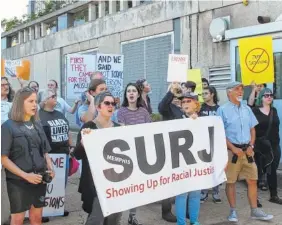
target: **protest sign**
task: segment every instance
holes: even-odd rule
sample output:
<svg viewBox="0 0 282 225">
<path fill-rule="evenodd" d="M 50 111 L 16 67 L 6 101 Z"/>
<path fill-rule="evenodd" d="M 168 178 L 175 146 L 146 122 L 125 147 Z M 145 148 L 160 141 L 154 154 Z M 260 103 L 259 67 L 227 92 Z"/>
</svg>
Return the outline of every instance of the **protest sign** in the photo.
<svg viewBox="0 0 282 225">
<path fill-rule="evenodd" d="M 187 73 L 187 79 L 188 81 L 192 81 L 196 83 L 196 88 L 194 92 L 194 93 L 198 95 L 199 99 L 200 102 L 204 102 L 202 96 L 203 89 L 202 85 L 202 81 L 201 70 L 199 69 L 189 69 Z"/>
<path fill-rule="evenodd" d="M 64 215 L 65 197 L 65 186 L 66 164 L 66 155 L 64 154 L 49 154 L 50 157 L 52 161 L 55 174 L 55 178 L 53 179 L 51 183 L 47 184 L 46 196 L 45 197 L 45 202 L 43 210 L 43 216 L 46 217 L 59 216 Z M 27 210 L 26 217 L 28 217 L 28 212 Z"/>
<path fill-rule="evenodd" d="M 224 128 L 221 118 L 214 116 L 199 118 L 195 120 L 189 119 L 184 119 L 112 128 L 92 130 L 89 134 L 83 135 L 83 141 L 97 192 L 104 216 L 134 208 L 191 191 L 211 188 L 220 184 L 226 180 L 224 169 L 227 163 L 227 149 Z"/>
<path fill-rule="evenodd" d="M 179 55 L 171 54 L 169 55 L 168 66 L 168 70 L 167 81 L 170 82 L 185 82 L 187 81 L 187 77 L 188 59 L 188 55 Z"/>
<path fill-rule="evenodd" d="M 97 54 L 97 71 L 103 72 L 103 76 L 106 82 L 107 87 L 109 92 L 111 92 L 114 97 L 118 97 L 121 98 L 123 94 L 123 65 L 124 57 L 123 55 L 103 54 Z"/>
<path fill-rule="evenodd" d="M 270 83 L 274 83 L 274 64 L 273 57 L 272 36 L 264 36 L 262 37 L 249 38 L 239 39 L 239 47 L 240 61 L 242 81 L 243 85 L 250 85 L 253 81 L 257 84 Z"/>
<path fill-rule="evenodd" d="M 30 78 L 30 62 L 27 60 L 6 60 L 2 59 L 1 62 L 1 76 L 9 77 L 13 77 L 16 78 L 16 77 L 20 78 L 24 80 L 29 80 Z"/>
<path fill-rule="evenodd" d="M 97 56 L 93 55 L 71 54 L 66 56 L 66 69 L 67 77 L 66 75 L 67 89 L 67 98 L 70 99 L 75 99 L 81 96 L 81 93 L 85 92 L 88 88 L 90 81 L 91 75 L 95 72 L 96 66 L 96 57 Z"/>
</svg>

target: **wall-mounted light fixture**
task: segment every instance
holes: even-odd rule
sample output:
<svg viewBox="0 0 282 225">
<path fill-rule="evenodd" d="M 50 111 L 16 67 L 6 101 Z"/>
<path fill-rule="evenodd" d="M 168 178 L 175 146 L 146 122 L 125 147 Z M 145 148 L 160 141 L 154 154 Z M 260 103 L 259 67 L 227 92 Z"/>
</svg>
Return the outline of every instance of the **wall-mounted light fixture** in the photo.
<svg viewBox="0 0 282 225">
<path fill-rule="evenodd" d="M 260 16 L 259 15 L 257 19 L 260 24 L 269 23 L 271 21 L 270 17 Z"/>
</svg>

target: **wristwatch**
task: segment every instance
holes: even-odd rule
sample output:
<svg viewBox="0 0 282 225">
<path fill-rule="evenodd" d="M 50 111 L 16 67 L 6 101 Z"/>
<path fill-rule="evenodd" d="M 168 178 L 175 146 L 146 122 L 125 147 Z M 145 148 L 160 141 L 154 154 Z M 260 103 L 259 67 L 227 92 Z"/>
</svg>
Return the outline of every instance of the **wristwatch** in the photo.
<svg viewBox="0 0 282 225">
<path fill-rule="evenodd" d="M 249 148 L 250 146 L 253 150 L 254 149 L 254 145 L 249 144 Z"/>
</svg>

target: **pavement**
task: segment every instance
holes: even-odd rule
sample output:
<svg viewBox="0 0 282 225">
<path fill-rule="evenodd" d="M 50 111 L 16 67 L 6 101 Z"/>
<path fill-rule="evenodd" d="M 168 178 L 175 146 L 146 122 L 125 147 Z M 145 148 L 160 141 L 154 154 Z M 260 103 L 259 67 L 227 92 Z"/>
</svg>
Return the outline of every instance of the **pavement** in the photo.
<svg viewBox="0 0 282 225">
<path fill-rule="evenodd" d="M 265 222 L 255 221 L 250 219 L 250 211 L 247 198 L 247 187 L 242 183 L 238 183 L 237 188 L 237 200 L 239 221 L 238 225 L 258 225 L 263 224 L 278 225 L 282 225 L 282 205 L 279 205 L 268 202 L 269 195 L 268 192 L 260 192 L 259 195 L 265 211 L 270 214 L 274 214 L 274 219 L 270 222 Z M 80 194 L 77 192 L 79 180 L 78 174 L 74 174 L 69 180 L 66 192 L 66 208 L 71 214 L 67 217 L 57 217 L 51 218 L 50 222 L 45 225 L 60 225 L 64 224 L 71 225 L 76 225 L 85 224 L 87 216 L 81 208 Z M 224 190 L 224 184 L 221 187 L 221 194 L 223 202 L 222 204 L 214 204 L 211 200 L 211 198 L 205 203 L 201 205 L 200 221 L 202 225 L 223 225 L 234 224 L 227 221 L 226 217 L 229 212 L 229 208 Z M 161 203 L 154 203 L 149 205 L 144 206 L 137 209 L 137 218 L 145 225 L 171 225 L 175 223 L 169 223 L 161 219 Z M 127 225 L 128 212 L 123 212 L 122 225 Z M 282 198 L 282 187 L 280 185 L 279 193 Z"/>
</svg>

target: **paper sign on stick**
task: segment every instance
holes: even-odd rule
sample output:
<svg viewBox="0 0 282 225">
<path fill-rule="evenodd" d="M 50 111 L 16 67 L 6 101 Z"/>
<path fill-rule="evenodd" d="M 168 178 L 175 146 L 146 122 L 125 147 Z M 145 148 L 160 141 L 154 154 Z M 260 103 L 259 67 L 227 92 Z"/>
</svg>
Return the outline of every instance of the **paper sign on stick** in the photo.
<svg viewBox="0 0 282 225">
<path fill-rule="evenodd" d="M 202 94 L 203 90 L 202 85 L 202 81 L 201 70 L 199 69 L 189 69 L 187 73 L 187 79 L 188 81 L 192 81 L 196 83 L 196 88 L 194 92 L 198 95 L 200 103 L 201 102 L 203 102 Z"/>
<path fill-rule="evenodd" d="M 248 38 L 240 39 L 239 42 L 240 65 L 241 67 L 242 83 L 245 85 L 250 85 L 253 81 L 257 84 L 268 83 L 274 83 L 274 66 L 273 55 L 272 36 L 264 36 L 262 37 Z"/>
<path fill-rule="evenodd" d="M 187 81 L 187 77 L 188 59 L 188 55 L 184 55 L 170 54 L 169 57 L 168 66 L 168 70 L 167 81 L 170 82 L 185 82 Z"/>
</svg>

